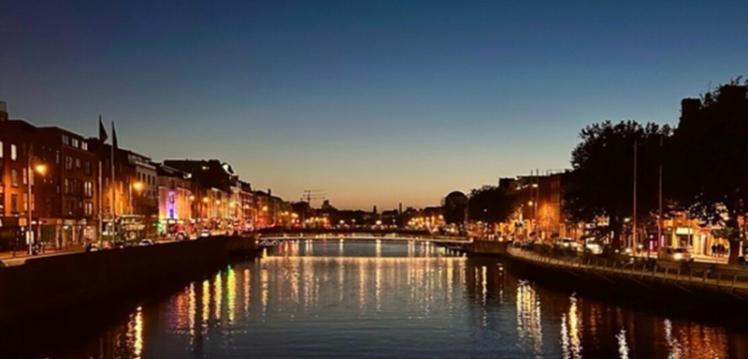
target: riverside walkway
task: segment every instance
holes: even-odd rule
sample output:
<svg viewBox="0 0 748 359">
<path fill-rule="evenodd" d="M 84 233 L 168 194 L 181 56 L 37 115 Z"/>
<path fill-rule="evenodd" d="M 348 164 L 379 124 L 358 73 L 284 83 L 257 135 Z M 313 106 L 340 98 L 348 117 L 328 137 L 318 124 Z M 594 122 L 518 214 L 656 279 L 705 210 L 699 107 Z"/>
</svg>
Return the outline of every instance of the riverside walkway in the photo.
<svg viewBox="0 0 748 359">
<path fill-rule="evenodd" d="M 667 284 L 687 292 L 695 290 L 706 290 L 728 294 L 748 302 L 748 269 L 738 266 L 677 262 L 634 260 L 627 261 L 615 260 L 593 256 L 583 257 L 555 257 L 513 247 L 509 247 L 506 252 L 511 258 L 546 268 L 588 274 L 610 282 L 617 278 L 633 281 L 646 287 L 657 284 Z"/>
</svg>

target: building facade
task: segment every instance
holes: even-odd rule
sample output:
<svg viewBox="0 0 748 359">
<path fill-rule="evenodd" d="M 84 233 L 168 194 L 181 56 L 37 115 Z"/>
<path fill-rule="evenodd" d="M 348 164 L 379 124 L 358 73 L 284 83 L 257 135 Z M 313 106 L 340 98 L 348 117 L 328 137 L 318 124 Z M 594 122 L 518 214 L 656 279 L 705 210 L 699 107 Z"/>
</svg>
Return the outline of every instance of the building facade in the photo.
<svg viewBox="0 0 748 359">
<path fill-rule="evenodd" d="M 80 245 L 85 241 L 95 240 L 97 236 L 97 190 L 95 185 L 97 165 L 96 154 L 90 151 L 88 142 L 82 136 L 58 127 L 38 127 L 26 121 L 9 119 L 5 107 L 1 106 L 3 110 L 0 116 L 0 151 L 0 215 L 0 248 L 20 248 L 31 242 L 43 244 L 45 248 L 66 248 Z"/>
<path fill-rule="evenodd" d="M 193 220 L 192 211 L 193 203 L 196 199 L 192 192 L 191 174 L 165 165 L 157 165 L 158 183 L 159 233 L 163 235 L 172 236 L 179 234 L 189 234 Z"/>
</svg>

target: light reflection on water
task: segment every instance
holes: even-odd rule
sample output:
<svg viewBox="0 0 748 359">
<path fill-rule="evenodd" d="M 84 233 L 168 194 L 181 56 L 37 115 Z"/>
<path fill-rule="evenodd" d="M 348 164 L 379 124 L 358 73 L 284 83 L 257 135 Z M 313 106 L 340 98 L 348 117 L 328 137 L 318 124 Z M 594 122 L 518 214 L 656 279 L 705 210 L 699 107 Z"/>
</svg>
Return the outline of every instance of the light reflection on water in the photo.
<svg viewBox="0 0 748 359">
<path fill-rule="evenodd" d="M 205 279 L 193 282 L 166 300 L 136 307 L 126 320 L 86 341 L 65 343 L 65 347 L 48 349 L 51 357 L 135 358 L 191 358 L 298 357 L 547 357 L 579 358 L 616 357 L 722 358 L 747 356 L 748 338 L 744 333 L 733 333 L 724 328 L 705 326 L 692 321 L 673 320 L 568 293 L 551 291 L 536 283 L 515 277 L 499 262 L 448 256 L 443 249 L 425 243 L 349 242 L 328 240 L 288 242 L 259 259 L 229 266 Z"/>
</svg>

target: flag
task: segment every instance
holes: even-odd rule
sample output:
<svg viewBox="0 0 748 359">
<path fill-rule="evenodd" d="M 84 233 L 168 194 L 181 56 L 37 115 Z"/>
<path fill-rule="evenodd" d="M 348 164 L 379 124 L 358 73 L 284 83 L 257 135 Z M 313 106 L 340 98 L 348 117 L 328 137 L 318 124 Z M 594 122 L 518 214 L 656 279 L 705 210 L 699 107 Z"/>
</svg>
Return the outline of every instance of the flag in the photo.
<svg viewBox="0 0 748 359">
<path fill-rule="evenodd" d="M 112 123 L 112 145 L 114 149 L 117 149 L 118 147 L 118 143 L 117 136 L 113 120 Z"/>
<path fill-rule="evenodd" d="M 102 122 L 101 115 L 99 115 L 99 139 L 103 144 L 108 138 L 108 136 L 106 131 L 104 127 Z"/>
</svg>

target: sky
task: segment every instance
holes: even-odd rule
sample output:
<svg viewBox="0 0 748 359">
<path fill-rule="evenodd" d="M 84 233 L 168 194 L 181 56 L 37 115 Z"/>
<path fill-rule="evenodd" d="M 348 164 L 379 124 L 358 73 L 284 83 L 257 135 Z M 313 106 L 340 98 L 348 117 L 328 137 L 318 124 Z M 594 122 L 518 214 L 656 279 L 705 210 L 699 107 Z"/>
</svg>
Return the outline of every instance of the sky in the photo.
<svg viewBox="0 0 748 359">
<path fill-rule="evenodd" d="M 231 164 L 241 177 L 288 200 L 299 200 L 304 189 L 319 189 L 338 208 L 358 208 L 436 205 L 450 190 L 464 191 L 535 170 L 566 169 L 580 129 L 592 122 L 626 120 L 677 124 L 680 98 L 698 95 L 739 75 L 748 75 L 748 1 L 480 1 L 236 1 L 125 1 L 0 1 L 0 99 L 7 102 L 11 118 L 23 118 L 39 125 L 56 125 L 90 136 L 96 135 L 98 114 L 116 123 L 120 145 L 150 156 L 156 161 L 180 158 L 218 158 Z"/>
</svg>

